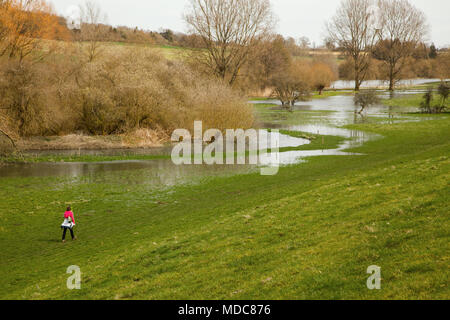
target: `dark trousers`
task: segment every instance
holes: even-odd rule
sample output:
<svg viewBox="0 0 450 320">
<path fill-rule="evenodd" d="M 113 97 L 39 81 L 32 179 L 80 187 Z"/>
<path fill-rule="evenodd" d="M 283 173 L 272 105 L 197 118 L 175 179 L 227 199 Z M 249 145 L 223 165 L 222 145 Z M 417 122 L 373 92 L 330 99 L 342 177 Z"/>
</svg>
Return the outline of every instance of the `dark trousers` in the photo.
<svg viewBox="0 0 450 320">
<path fill-rule="evenodd" d="M 65 240 L 67 230 L 70 230 L 71 236 L 73 240 L 74 238 L 74 233 L 72 228 L 64 227 L 63 226 L 63 231 L 62 240 Z"/>
</svg>

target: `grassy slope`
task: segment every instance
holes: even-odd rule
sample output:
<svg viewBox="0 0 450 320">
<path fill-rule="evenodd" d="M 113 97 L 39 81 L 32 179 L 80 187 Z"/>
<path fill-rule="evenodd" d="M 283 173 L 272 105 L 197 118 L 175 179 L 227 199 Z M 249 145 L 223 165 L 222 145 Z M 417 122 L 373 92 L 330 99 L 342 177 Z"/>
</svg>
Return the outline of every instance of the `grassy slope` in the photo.
<svg viewBox="0 0 450 320">
<path fill-rule="evenodd" d="M 1 178 L 0 183 L 0 239 L 2 246 L 0 253 L 0 298 L 106 298 L 151 298 L 233 298 L 374 298 L 435 298 L 448 299 L 449 200 L 450 144 L 448 140 L 450 121 L 446 116 L 440 120 L 391 125 L 367 124 L 354 127 L 385 135 L 385 139 L 370 142 L 357 150 L 368 155 L 355 157 L 315 157 L 305 164 L 283 168 L 273 177 L 250 175 L 211 179 L 202 184 L 178 187 L 171 193 L 153 190 L 148 185 L 132 184 L 139 171 L 121 172 L 121 181 L 116 180 L 117 173 L 106 173 L 74 180 L 70 178 Z M 81 240 L 64 244 L 59 243 L 61 210 L 67 202 L 73 205 L 78 219 L 77 234 Z M 83 275 L 82 290 L 67 291 L 65 269 L 72 264 L 80 265 Z M 366 287 L 366 268 L 373 263 L 382 267 L 382 291 L 369 291 Z"/>
</svg>

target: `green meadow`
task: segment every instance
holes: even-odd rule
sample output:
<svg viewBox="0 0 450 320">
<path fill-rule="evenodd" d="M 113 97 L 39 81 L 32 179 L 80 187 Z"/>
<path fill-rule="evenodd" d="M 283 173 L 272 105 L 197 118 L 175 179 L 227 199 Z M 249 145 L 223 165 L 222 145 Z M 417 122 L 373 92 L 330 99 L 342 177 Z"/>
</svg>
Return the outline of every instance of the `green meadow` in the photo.
<svg viewBox="0 0 450 320">
<path fill-rule="evenodd" d="M 386 100 L 382 100 L 383 104 L 390 106 L 401 107 L 417 107 L 417 108 L 421 107 L 421 104 L 424 100 L 423 96 L 424 96 L 423 92 L 422 94 L 415 94 L 407 95 L 404 97 L 400 97 Z M 434 94 L 431 103 L 432 106 L 440 106 L 442 103 L 442 99 L 436 94 Z M 448 109 L 449 105 L 449 103 L 450 102 L 446 101 L 445 105 Z"/>
<path fill-rule="evenodd" d="M 352 125 L 348 128 L 379 134 L 384 138 L 370 141 L 352 151 L 363 154 L 359 156 L 327 156 L 310 158 L 304 163 L 282 167 L 276 176 L 262 176 L 256 173 L 204 178 L 172 187 L 157 186 L 141 181 L 142 170 L 107 171 L 78 177 L 63 176 L 57 177 L 0 178 L 0 273 L 0 299 L 448 299 L 450 295 L 448 284 L 449 269 L 450 119 L 447 115 L 427 115 L 424 121 L 389 124 L 380 122 Z M 65 206 L 71 204 L 78 224 L 74 229 L 79 240 L 60 243 L 60 225 Z M 314 148 L 335 148 L 343 138 L 287 132 L 282 133 L 311 139 Z M 372 265 L 381 266 L 382 290 L 367 290 L 367 268 Z M 71 265 L 80 266 L 82 274 L 81 290 L 68 290 L 66 268 Z"/>
</svg>

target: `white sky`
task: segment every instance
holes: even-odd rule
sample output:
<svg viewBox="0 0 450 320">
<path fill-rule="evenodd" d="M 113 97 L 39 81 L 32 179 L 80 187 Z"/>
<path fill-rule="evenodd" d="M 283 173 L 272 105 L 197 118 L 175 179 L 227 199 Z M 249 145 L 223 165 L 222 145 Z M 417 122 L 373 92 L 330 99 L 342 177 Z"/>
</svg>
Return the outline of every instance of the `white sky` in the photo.
<svg viewBox="0 0 450 320">
<path fill-rule="evenodd" d="M 155 31 L 167 28 L 185 33 L 186 27 L 182 19 L 182 14 L 188 3 L 188 0 L 96 0 L 108 17 L 108 23 L 116 26 L 121 25 Z M 322 43 L 324 32 L 324 22 L 333 15 L 341 0 L 271 0 L 274 11 L 278 18 L 278 27 L 277 32 L 285 36 L 291 36 L 297 39 L 302 36 L 306 36 L 317 44 Z M 435 42 L 437 46 L 450 46 L 450 0 L 409 0 L 415 5 L 425 12 L 431 29 L 429 38 L 430 42 Z M 50 0 L 59 14 L 66 15 L 70 7 L 85 2 L 82 0 Z"/>
</svg>

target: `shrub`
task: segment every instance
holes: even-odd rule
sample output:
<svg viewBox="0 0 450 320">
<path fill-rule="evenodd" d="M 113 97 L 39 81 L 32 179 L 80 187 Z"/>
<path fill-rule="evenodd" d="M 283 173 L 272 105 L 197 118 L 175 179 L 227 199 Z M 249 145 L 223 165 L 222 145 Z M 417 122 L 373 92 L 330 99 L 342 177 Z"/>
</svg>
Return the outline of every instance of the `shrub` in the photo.
<svg viewBox="0 0 450 320">
<path fill-rule="evenodd" d="M 433 91 L 430 87 L 424 95 L 423 94 L 423 99 L 424 99 L 421 103 L 421 108 L 423 112 L 429 113 L 433 113 L 432 103 L 433 97 Z"/>
<path fill-rule="evenodd" d="M 450 89 L 450 85 L 448 83 L 442 82 L 441 83 L 438 88 L 438 94 L 440 95 L 441 99 L 441 106 L 442 108 L 445 107 L 446 102 L 448 98 Z"/>
<path fill-rule="evenodd" d="M 330 66 L 326 64 L 321 62 L 317 62 L 312 65 L 312 85 L 319 93 L 319 95 L 321 95 L 323 90 L 326 88 L 330 86 L 333 81 L 337 79 L 333 71 Z"/>
</svg>

